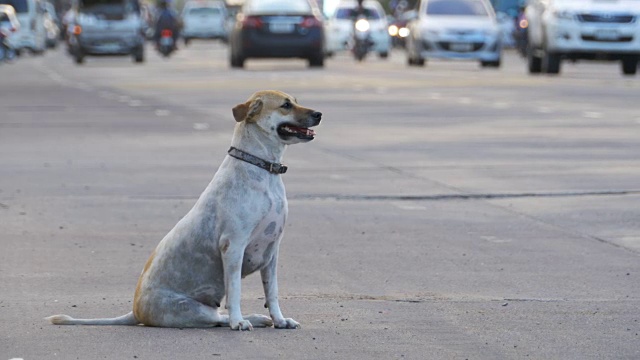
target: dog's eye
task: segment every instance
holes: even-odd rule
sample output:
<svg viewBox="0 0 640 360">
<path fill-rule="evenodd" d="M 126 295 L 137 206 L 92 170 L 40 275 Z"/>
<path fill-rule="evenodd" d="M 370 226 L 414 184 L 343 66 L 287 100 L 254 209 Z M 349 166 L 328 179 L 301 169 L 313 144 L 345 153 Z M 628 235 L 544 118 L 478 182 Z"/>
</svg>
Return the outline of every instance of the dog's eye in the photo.
<svg viewBox="0 0 640 360">
<path fill-rule="evenodd" d="M 286 102 L 280 107 L 287 110 L 288 110 L 292 108 L 292 104 L 290 102 Z"/>
</svg>

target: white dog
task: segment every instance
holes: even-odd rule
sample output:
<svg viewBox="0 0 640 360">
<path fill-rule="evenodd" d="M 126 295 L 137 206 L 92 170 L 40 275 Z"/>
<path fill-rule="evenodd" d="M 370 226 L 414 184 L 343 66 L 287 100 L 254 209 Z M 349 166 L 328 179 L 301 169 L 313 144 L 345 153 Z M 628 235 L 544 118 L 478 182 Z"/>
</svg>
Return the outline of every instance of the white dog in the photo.
<svg viewBox="0 0 640 360">
<path fill-rule="evenodd" d="M 286 167 L 280 164 L 286 145 L 311 141 L 316 133 L 309 128 L 320 124 L 322 113 L 298 105 L 294 97 L 278 91 L 263 91 L 253 94 L 248 101 L 233 108 L 233 116 L 237 122 L 232 140 L 232 147 L 215 175 L 194 206 L 161 241 L 146 263 L 137 284 L 132 312 L 116 318 L 102 319 L 75 319 L 65 315 L 55 315 L 48 318 L 53 324 L 122 325 L 143 325 L 166 327 L 201 327 L 228 326 L 235 330 L 250 330 L 254 327 L 299 328 L 300 324 L 293 319 L 283 317 L 278 301 L 277 268 L 278 251 L 288 211 L 285 189 L 280 175 L 286 171 Z M 241 278 L 260 269 L 269 317 L 262 315 L 242 316 L 240 307 L 241 293 Z M 219 314 L 218 309 L 225 294 L 229 315 Z"/>
</svg>

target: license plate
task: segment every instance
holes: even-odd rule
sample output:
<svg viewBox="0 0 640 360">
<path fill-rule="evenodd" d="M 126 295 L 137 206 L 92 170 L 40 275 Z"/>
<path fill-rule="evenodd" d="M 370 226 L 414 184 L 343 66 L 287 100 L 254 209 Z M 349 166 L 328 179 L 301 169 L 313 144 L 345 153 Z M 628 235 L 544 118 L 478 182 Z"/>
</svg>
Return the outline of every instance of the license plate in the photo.
<svg viewBox="0 0 640 360">
<path fill-rule="evenodd" d="M 449 47 L 449 48 L 451 51 L 462 52 L 468 52 L 472 50 L 473 49 L 473 45 L 469 43 L 451 43 Z"/>
<path fill-rule="evenodd" d="M 276 22 L 278 23 L 270 23 L 269 28 L 271 32 L 276 33 L 289 33 L 293 32 L 295 28 L 294 24 L 290 23 L 282 23 Z"/>
<path fill-rule="evenodd" d="M 613 29 L 601 29 L 596 31 L 594 35 L 596 39 L 601 40 L 616 40 L 620 37 L 617 31 Z"/>
<path fill-rule="evenodd" d="M 160 44 L 163 46 L 171 46 L 173 43 L 173 39 L 169 37 L 165 37 L 161 38 Z"/>
</svg>

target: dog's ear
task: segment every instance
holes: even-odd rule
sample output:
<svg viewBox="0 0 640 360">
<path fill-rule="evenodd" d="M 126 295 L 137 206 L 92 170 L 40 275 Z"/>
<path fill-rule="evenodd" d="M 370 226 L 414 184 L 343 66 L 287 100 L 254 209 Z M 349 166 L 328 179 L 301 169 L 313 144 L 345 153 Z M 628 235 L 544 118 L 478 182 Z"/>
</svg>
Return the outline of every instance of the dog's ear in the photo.
<svg viewBox="0 0 640 360">
<path fill-rule="evenodd" d="M 255 116 L 260 113 L 264 102 L 259 98 L 253 99 L 255 100 L 244 102 L 246 103 L 236 105 L 232 110 L 234 118 L 237 122 L 248 121 L 248 122 L 252 121 Z"/>
</svg>

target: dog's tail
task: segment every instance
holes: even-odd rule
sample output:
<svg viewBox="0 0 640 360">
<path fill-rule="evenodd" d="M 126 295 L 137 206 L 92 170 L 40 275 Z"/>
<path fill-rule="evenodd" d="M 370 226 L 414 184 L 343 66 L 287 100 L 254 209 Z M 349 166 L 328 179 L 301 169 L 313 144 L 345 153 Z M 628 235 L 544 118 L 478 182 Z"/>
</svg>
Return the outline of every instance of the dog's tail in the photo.
<svg viewBox="0 0 640 360">
<path fill-rule="evenodd" d="M 141 323 L 135 319 L 133 312 L 129 312 L 128 314 L 113 318 L 95 319 L 76 319 L 71 317 L 67 315 L 55 315 L 45 318 L 47 320 L 56 325 L 137 325 Z"/>
</svg>

